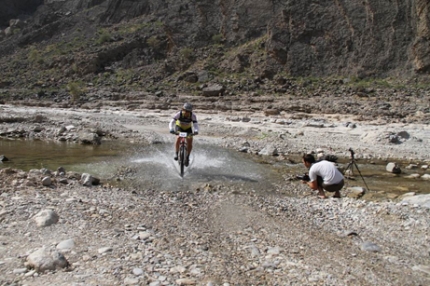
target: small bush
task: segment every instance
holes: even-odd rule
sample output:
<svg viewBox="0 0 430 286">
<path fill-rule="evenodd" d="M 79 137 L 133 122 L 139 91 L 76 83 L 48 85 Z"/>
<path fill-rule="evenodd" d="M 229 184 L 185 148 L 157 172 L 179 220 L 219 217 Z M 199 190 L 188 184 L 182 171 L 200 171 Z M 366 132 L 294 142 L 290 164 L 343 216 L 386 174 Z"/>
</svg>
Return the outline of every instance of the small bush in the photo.
<svg viewBox="0 0 430 286">
<path fill-rule="evenodd" d="M 103 29 L 99 31 L 99 36 L 96 42 L 99 45 L 103 44 L 103 43 L 111 41 L 112 38 L 110 32 L 104 29 Z"/>
<path fill-rule="evenodd" d="M 157 38 L 156 36 L 154 36 L 150 37 L 147 41 L 147 44 L 153 48 L 159 47 L 157 46 L 161 43 L 160 42 Z"/>
<path fill-rule="evenodd" d="M 36 64 L 41 64 L 43 63 L 43 59 L 39 51 L 36 47 L 32 46 L 28 54 L 28 59 L 31 63 Z"/>
<path fill-rule="evenodd" d="M 188 60 L 192 57 L 193 51 L 191 48 L 187 47 L 182 49 L 181 48 L 180 54 L 184 59 Z"/>
<path fill-rule="evenodd" d="M 212 36 L 212 41 L 217 44 L 220 44 L 223 40 L 223 35 L 221 34 L 217 34 Z"/>
<path fill-rule="evenodd" d="M 77 82 L 70 82 L 68 85 L 69 92 L 71 95 L 72 102 L 77 102 L 79 101 L 81 96 L 84 92 L 82 86 L 82 84 Z"/>
<path fill-rule="evenodd" d="M 164 22 L 160 21 L 156 21 L 155 23 L 154 21 L 154 26 L 156 27 L 160 27 L 164 26 Z"/>
</svg>

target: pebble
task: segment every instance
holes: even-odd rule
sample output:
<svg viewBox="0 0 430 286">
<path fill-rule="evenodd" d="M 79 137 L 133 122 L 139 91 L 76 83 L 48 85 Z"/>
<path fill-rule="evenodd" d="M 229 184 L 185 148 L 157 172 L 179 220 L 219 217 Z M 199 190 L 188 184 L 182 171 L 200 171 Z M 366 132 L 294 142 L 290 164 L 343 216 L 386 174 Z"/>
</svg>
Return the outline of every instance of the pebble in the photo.
<svg viewBox="0 0 430 286">
<path fill-rule="evenodd" d="M 102 247 L 104 248 L 99 248 L 98 251 L 99 254 L 103 254 L 105 253 L 112 252 L 113 250 L 113 248 L 111 247 Z"/>
<path fill-rule="evenodd" d="M 144 274 L 144 271 L 140 268 L 134 268 L 133 270 L 133 274 L 136 276 L 140 276 Z"/>
</svg>

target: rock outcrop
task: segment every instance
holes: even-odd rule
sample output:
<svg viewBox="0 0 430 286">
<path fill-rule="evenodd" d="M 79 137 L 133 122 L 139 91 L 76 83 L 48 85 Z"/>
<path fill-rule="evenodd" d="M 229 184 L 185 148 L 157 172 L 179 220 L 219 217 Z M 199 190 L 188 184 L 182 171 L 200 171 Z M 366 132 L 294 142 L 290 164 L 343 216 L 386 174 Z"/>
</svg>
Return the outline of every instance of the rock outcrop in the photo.
<svg viewBox="0 0 430 286">
<path fill-rule="evenodd" d="M 20 13 L 35 11 L 25 22 L 25 26 L 6 35 L 4 27 L 0 44 L 0 65 L 3 71 L 25 66 L 37 72 L 41 69 L 49 70 L 70 80 L 122 68 L 130 69 L 135 73 L 144 70 L 151 77 L 151 82 L 158 82 L 177 72 L 218 69 L 220 73 L 247 73 L 260 78 L 272 80 L 281 74 L 292 76 L 374 78 L 378 77 L 411 78 L 428 75 L 430 68 L 430 31 L 429 10 L 430 4 L 427 0 L 385 1 L 217 1 L 177 1 L 149 0 L 143 1 L 113 0 L 29 1 L 21 0 L 10 6 L 2 4 L 3 27 L 9 26 L 9 20 L 19 17 Z M 25 49 L 24 54 L 32 54 L 27 50 L 29 46 L 39 47 L 40 56 L 35 53 L 24 63 L 12 59 L 18 49 Z M 8 83 L 11 79 L 24 78 L 14 74 L 3 80 Z M 138 77 L 128 79 L 129 83 L 138 82 Z M 203 69 L 195 66 L 203 60 Z M 223 47 L 217 50 L 217 44 Z"/>
</svg>

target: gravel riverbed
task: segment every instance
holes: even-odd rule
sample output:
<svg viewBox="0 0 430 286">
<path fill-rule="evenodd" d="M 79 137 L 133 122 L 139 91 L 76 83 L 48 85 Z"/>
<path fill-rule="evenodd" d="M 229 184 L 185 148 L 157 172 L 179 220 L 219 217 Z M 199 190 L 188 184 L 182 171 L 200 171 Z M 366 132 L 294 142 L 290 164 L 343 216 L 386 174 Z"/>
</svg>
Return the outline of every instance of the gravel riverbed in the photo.
<svg viewBox="0 0 430 286">
<path fill-rule="evenodd" d="M 241 183 L 185 181 L 173 190 L 155 189 L 137 183 L 124 188 L 103 181 L 85 186 L 79 174 L 65 170 L 34 170 L 27 172 L 12 169 L 5 167 L 0 170 L 0 285 L 285 285 L 426 285 L 430 284 L 429 207 L 401 200 L 374 202 L 347 197 L 322 200 L 300 183 L 293 180 L 276 181 L 273 188 L 259 191 L 245 188 Z M 287 160 L 290 155 L 322 149 L 338 156 L 348 156 L 348 148 L 353 148 L 360 158 L 414 162 L 423 165 L 429 162 L 428 145 L 430 137 L 430 128 L 425 124 L 357 122 L 347 117 L 319 115 L 298 118 L 286 115 L 271 116 L 255 113 L 219 113 L 196 110 L 201 128 L 201 139 L 232 149 L 247 148 L 248 153 L 256 154 L 265 148 L 276 148 L 279 160 Z M 169 137 L 167 125 L 174 110 L 126 110 L 119 108 L 85 109 L 58 109 L 1 105 L 2 120 L 0 132 L 4 138 L 35 138 L 43 140 L 78 140 L 86 129 L 103 135 L 102 140 L 122 140 L 152 144 Z M 39 219 L 50 212 L 51 222 L 43 224 Z M 73 124 L 73 129 L 63 131 L 60 136 L 59 130 Z M 48 176 L 51 184 L 42 182 Z"/>
</svg>

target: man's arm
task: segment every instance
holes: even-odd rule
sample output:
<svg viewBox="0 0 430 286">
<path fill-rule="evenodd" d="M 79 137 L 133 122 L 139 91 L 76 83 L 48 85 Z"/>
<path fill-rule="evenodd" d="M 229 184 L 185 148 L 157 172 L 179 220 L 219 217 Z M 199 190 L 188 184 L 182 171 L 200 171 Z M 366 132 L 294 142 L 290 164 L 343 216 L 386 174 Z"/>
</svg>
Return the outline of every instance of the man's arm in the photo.
<svg viewBox="0 0 430 286">
<path fill-rule="evenodd" d="M 170 130 L 174 130 L 175 125 L 176 121 L 177 120 L 173 118 L 170 122 L 169 124 L 169 128 Z"/>
<path fill-rule="evenodd" d="M 314 190 L 318 190 L 318 186 L 317 175 L 315 171 L 315 163 L 314 166 L 313 164 L 309 170 L 309 174 L 310 180 L 309 182 L 306 182 L 309 187 Z"/>
<path fill-rule="evenodd" d="M 307 182 L 306 182 L 309 187 L 314 190 L 318 190 L 318 185 L 317 180 L 313 180 L 315 181 Z"/>
<path fill-rule="evenodd" d="M 193 131 L 195 132 L 199 132 L 199 127 L 197 122 L 194 122 L 193 125 Z"/>
<path fill-rule="evenodd" d="M 193 131 L 197 133 L 199 132 L 199 128 L 196 115 L 193 112 L 192 117 L 193 127 Z"/>
</svg>

